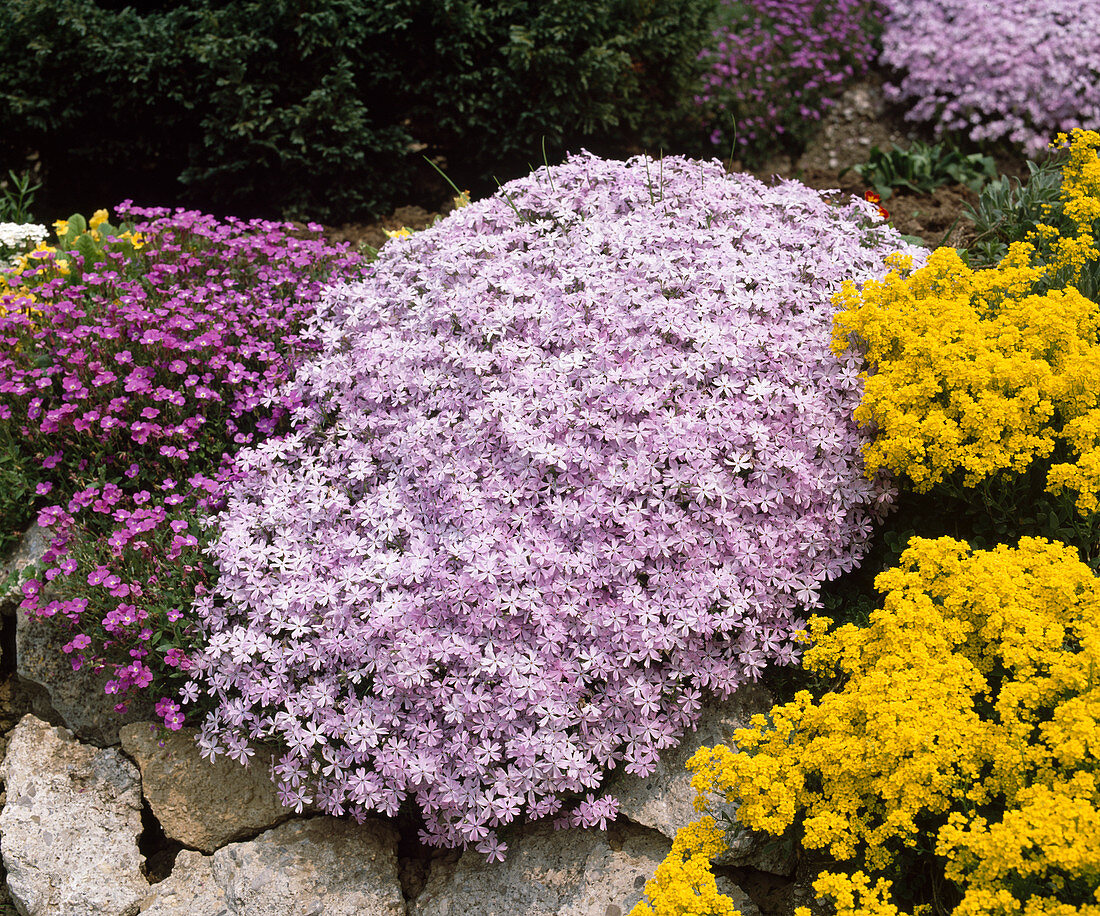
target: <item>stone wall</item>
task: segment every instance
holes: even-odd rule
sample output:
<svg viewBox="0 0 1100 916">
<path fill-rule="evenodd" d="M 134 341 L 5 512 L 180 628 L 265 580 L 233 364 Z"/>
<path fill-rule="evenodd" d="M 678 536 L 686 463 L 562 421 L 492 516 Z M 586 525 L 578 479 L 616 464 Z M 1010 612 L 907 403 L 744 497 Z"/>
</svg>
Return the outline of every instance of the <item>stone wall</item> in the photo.
<svg viewBox="0 0 1100 916">
<path fill-rule="evenodd" d="M 1 780 L 0 846 L 8 901 L 0 897 L 0 912 L 36 916 L 132 916 L 136 914 L 216 916 L 624 916 L 642 897 L 644 885 L 670 848 L 675 831 L 694 817 L 694 794 L 684 762 L 700 746 L 721 741 L 771 704 L 767 692 L 753 685 L 706 709 L 697 733 L 666 755 L 649 779 L 620 775 L 608 787 L 621 799 L 621 816 L 606 830 L 556 829 L 544 822 L 512 826 L 501 833 L 510 848 L 505 862 L 489 864 L 476 852 L 434 850 L 418 845 L 413 824 L 379 817 L 361 823 L 311 812 L 298 816 L 280 806 L 262 753 L 246 768 L 224 758 L 213 764 L 200 758 L 192 729 L 170 732 L 133 711 L 123 720 L 103 698 L 102 688 L 66 669 L 59 646 L 68 639 L 51 622 L 26 619 L 11 600 L 0 604 L 8 651 L 0 684 Z M 735 874 L 751 890 L 755 873 L 791 874 L 794 855 L 745 835 L 734 842 L 721 885 L 747 916 L 761 916 L 756 903 L 729 878 Z M 29 563 L 44 544 L 42 532 L 32 529 L 7 567 Z"/>
</svg>

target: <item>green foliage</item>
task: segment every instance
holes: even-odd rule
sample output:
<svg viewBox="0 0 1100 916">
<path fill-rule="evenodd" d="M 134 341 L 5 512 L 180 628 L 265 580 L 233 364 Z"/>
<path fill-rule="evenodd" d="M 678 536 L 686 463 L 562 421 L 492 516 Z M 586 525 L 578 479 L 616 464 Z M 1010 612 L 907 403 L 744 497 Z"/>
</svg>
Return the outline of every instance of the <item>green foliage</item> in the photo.
<svg viewBox="0 0 1100 916">
<path fill-rule="evenodd" d="M 450 152 L 450 170 L 466 182 L 475 179 L 485 182 L 494 167 L 502 180 L 525 171 L 526 163 L 541 158 L 545 144 L 552 162 L 583 144 L 599 154 L 634 144 L 652 149 L 675 146 L 678 131 L 690 131 L 698 116 L 690 102 L 702 70 L 697 54 L 707 38 L 714 0 L 516 0 L 489 3 L 470 0 L 443 0 L 420 7 L 431 14 L 416 21 L 407 60 L 416 62 L 407 74 L 408 92 L 418 100 L 411 114 L 417 139 Z"/>
<path fill-rule="evenodd" d="M 186 0 L 139 14 L 133 8 L 107 9 L 92 0 L 0 0 L 0 115 L 7 126 L 0 153 L 9 160 L 36 148 L 59 181 L 99 181 L 106 174 L 119 176 L 118 189 L 100 190 L 98 200 L 128 194 L 156 179 L 166 188 L 177 179 L 187 186 L 189 202 L 242 214 L 337 220 L 379 214 L 412 195 L 414 182 L 430 178 L 419 152 L 445 157 L 464 184 L 489 182 L 494 169 L 504 179 L 536 155 L 544 140 L 555 158 L 568 148 L 671 144 L 677 131 L 691 130 L 687 108 L 700 69 L 696 57 L 704 40 L 714 0 L 485 0 L 319 0 L 305 5 L 299 0 Z"/>
<path fill-rule="evenodd" d="M 35 495 L 32 482 L 36 476 L 29 466 L 30 461 L 13 436 L 9 424 L 3 422 L 0 426 L 0 556 L 6 555 L 34 519 L 33 506 Z"/>
<path fill-rule="evenodd" d="M 141 247 L 140 236 L 133 236 L 134 223 L 130 220 L 115 226 L 106 220 L 106 211 L 102 211 L 89 223 L 82 214 L 77 213 L 55 224 L 56 236 L 56 247 L 62 252 L 80 255 L 81 264 L 77 264 L 72 258 L 59 257 L 77 277 L 99 265 L 107 262 L 108 243 L 111 252 L 125 256 L 118 268 L 128 275 L 136 275 L 140 269 L 134 262 L 136 252 Z"/>
<path fill-rule="evenodd" d="M 41 183 L 37 182 L 29 170 L 18 173 L 9 169 L 7 179 L 0 179 L 0 222 L 5 222 L 21 224 L 34 222 L 31 210 L 34 205 L 34 193 L 41 188 Z"/>
<path fill-rule="evenodd" d="M 986 184 L 981 190 L 977 208 L 967 206 L 965 214 L 973 223 L 977 236 L 969 251 L 968 265 L 975 268 L 993 266 L 1003 258 L 1010 244 L 1027 239 L 1040 223 L 1062 226 L 1061 171 L 1060 164 L 1054 159 L 1049 159 L 1041 164 L 1031 161 L 1027 163 L 1029 176 L 1026 182 L 1002 175 Z"/>
<path fill-rule="evenodd" d="M 931 145 L 915 140 L 907 150 L 894 147 L 884 152 L 877 146 L 872 148 L 867 162 L 852 168 L 865 181 L 872 185 L 884 201 L 899 187 L 919 193 L 929 193 L 942 185 L 961 184 L 978 191 L 986 181 L 995 176 L 995 166 L 992 157 L 976 153 L 965 155 L 958 150 L 939 143 Z"/>
</svg>

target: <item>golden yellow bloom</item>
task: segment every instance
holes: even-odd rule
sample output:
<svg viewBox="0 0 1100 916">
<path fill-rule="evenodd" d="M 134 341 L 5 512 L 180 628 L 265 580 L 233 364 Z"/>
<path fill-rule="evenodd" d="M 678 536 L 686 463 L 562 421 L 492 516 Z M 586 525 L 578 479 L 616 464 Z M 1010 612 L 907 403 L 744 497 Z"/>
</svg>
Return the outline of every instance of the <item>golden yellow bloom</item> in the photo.
<svg viewBox="0 0 1100 916">
<path fill-rule="evenodd" d="M 884 280 L 863 285 L 845 284 L 838 296 L 833 345 L 838 354 L 852 345 L 867 358 L 864 395 L 854 418 L 874 433 L 863 454 L 868 476 L 887 468 L 923 493 L 956 474 L 968 488 L 1004 473 L 1021 473 L 1035 462 L 1048 459 L 1062 443 L 1074 446 L 1076 461 L 1055 466 L 1048 479 L 1049 490 L 1076 489 L 1080 512 L 1096 511 L 1100 477 L 1100 444 L 1089 416 L 1100 407 L 1100 306 L 1074 286 L 1100 255 L 1094 232 L 1100 213 L 1100 133 L 1075 130 L 1063 176 L 1065 211 L 1076 223 L 1076 232 L 1063 238 L 1055 227 L 1039 226 L 1032 242 L 1015 242 L 997 267 L 973 271 L 952 248 L 937 249 L 919 271 L 898 263 Z"/>
<path fill-rule="evenodd" d="M 129 241 L 135 250 L 140 250 L 145 244 L 142 232 L 134 233 L 128 230 L 121 233 L 119 237 L 120 239 Z"/>
<path fill-rule="evenodd" d="M 700 865 L 723 848 L 711 811 L 714 805 L 737 805 L 736 816 L 747 827 L 778 835 L 800 821 L 805 847 L 826 849 L 838 862 L 852 862 L 851 873 L 824 872 L 813 886 L 843 916 L 899 916 L 885 872 L 900 849 L 933 848 L 962 899 L 952 916 L 1084 913 L 1100 916 L 1100 739 L 1100 582 L 1070 547 L 1026 537 L 1017 546 L 973 552 L 964 541 L 916 539 L 893 568 L 875 580 L 885 599 L 866 627 L 839 626 L 817 617 L 809 625 L 816 644 L 804 654 L 803 667 L 843 685 L 816 701 L 805 692 L 734 734 L 735 747 L 702 748 L 689 762 L 705 817 L 679 834 L 671 854 L 645 890 L 649 901 L 634 912 L 640 916 L 722 911 L 694 908 L 712 892 Z"/>
<path fill-rule="evenodd" d="M 88 224 L 90 229 L 95 230 L 100 225 L 108 220 L 109 216 L 108 210 L 104 209 L 100 209 L 95 211 Z"/>
</svg>

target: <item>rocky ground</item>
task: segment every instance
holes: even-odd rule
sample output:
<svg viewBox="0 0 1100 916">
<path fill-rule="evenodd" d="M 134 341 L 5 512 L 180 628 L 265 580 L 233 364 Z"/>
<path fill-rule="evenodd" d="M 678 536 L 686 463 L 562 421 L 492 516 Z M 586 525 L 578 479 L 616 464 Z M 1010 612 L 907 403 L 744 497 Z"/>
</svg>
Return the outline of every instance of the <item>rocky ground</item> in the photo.
<svg viewBox="0 0 1100 916">
<path fill-rule="evenodd" d="M 416 811 L 364 821 L 283 809 L 269 777 L 270 755 L 259 749 L 249 769 L 224 758 L 213 764 L 200 758 L 192 729 L 169 733 L 137 704 L 121 718 L 103 691 L 103 675 L 71 670 L 59 648 L 69 637 L 52 622 L 16 614 L 17 593 L 0 597 L 0 712 L 0 916 L 173 916 L 506 916 L 624 916 L 642 897 L 645 883 L 668 852 L 677 830 L 696 817 L 686 760 L 699 746 L 725 742 L 756 713 L 766 712 L 773 700 L 763 687 L 748 684 L 728 700 L 709 703 L 694 735 L 665 755 L 656 772 L 646 779 L 621 773 L 608 788 L 620 801 L 620 818 L 606 830 L 557 830 L 545 822 L 510 827 L 501 832 L 510 849 L 506 862 L 487 866 L 480 853 L 431 849 L 419 843 Z M 747 916 L 787 916 L 810 898 L 806 877 L 792 846 L 745 834 L 732 843 L 729 858 L 715 869 L 721 886 Z M 0 581 L 40 556 L 47 540 L 41 529 L 32 529 L 0 570 Z"/>
</svg>

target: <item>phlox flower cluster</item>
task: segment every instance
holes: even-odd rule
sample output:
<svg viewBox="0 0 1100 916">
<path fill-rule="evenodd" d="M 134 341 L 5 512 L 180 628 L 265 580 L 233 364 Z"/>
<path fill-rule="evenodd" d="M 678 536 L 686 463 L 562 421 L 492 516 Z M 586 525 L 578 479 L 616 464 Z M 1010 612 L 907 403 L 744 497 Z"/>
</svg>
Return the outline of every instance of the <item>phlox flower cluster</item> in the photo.
<svg viewBox="0 0 1100 916">
<path fill-rule="evenodd" d="M 229 457 L 239 446 L 276 433 L 299 401 L 277 395 L 298 357 L 312 346 L 296 337 L 299 326 L 312 314 L 328 271 L 353 272 L 361 259 L 320 239 L 317 225 L 300 231 L 287 224 L 216 219 L 196 212 L 123 206 L 121 215 L 140 221 L 122 237 L 103 236 L 105 212 L 92 219 L 94 238 L 63 254 L 50 250 L 7 279 L 22 301 L 33 295 L 35 310 L 0 314 L 0 442 L 13 443 L 39 507 L 39 522 L 54 531 L 43 574 L 24 583 L 24 611 L 62 622 L 74 635 L 65 647 L 75 669 L 89 663 L 109 669 L 108 691 L 123 699 L 129 690 L 163 689 L 163 682 L 185 681 L 194 633 L 184 612 L 207 578 L 196 514 L 211 505 L 231 468 Z M 159 707 L 170 727 L 180 727 L 179 706 L 166 699 Z M 59 221 L 59 244 L 72 228 Z"/>
<path fill-rule="evenodd" d="M 722 695 L 798 654 L 793 639 L 824 581 L 854 567 L 890 491 L 862 475 L 859 433 L 851 417 L 860 397 L 859 361 L 830 351 L 831 296 L 844 278 L 881 276 L 886 253 L 908 247 L 866 201 L 837 202 L 792 181 L 768 188 L 753 178 L 685 159 L 607 161 L 585 154 L 505 186 L 496 196 L 465 206 L 426 231 L 387 243 L 366 280 L 332 287 L 311 333 L 322 351 L 299 370 L 287 396 L 300 402 L 292 434 L 241 451 L 212 547 L 220 580 L 194 607 L 207 639 L 188 694 L 209 693 L 218 703 L 200 730 L 203 753 L 245 759 L 251 740 L 273 741 L 285 750 L 273 769 L 287 805 L 316 804 L 331 813 L 394 812 L 410 796 L 424 813 L 427 842 L 504 854 L 495 829 L 523 815 L 599 824 L 614 816 L 614 801 L 598 792 L 610 768 L 645 775 L 696 721 L 705 689 Z"/>
<path fill-rule="evenodd" d="M 753 0 L 735 4 L 722 0 L 725 23 L 713 33 L 713 44 L 699 55 L 709 65 L 697 103 L 703 107 L 713 128 L 711 138 L 714 145 L 727 145 L 735 139 L 742 152 L 750 156 L 770 152 L 786 138 L 797 142 L 834 102 L 847 83 L 865 72 L 875 54 L 874 39 L 881 27 L 881 7 L 872 0 Z"/>
<path fill-rule="evenodd" d="M 882 38 L 881 62 L 899 71 L 897 82 L 886 86 L 888 96 L 911 105 L 907 119 L 934 123 L 937 134 L 955 131 L 967 133 L 973 141 L 1007 140 L 1020 145 L 1030 154 L 1041 153 L 1053 134 L 1077 128 L 1097 128 L 1100 119 L 1100 5 L 1069 0 L 1035 0 L 1025 3 L 1005 0 L 883 0 L 888 11 Z"/>
</svg>

